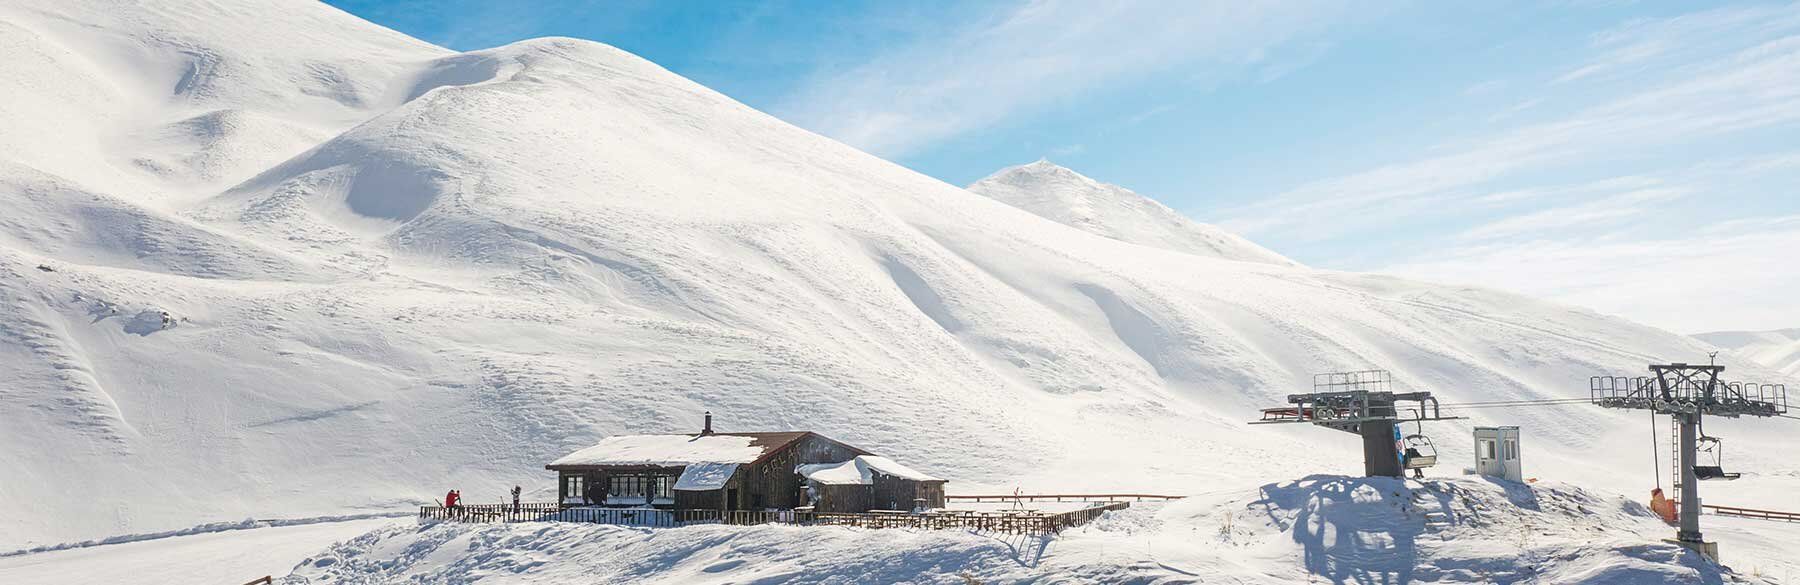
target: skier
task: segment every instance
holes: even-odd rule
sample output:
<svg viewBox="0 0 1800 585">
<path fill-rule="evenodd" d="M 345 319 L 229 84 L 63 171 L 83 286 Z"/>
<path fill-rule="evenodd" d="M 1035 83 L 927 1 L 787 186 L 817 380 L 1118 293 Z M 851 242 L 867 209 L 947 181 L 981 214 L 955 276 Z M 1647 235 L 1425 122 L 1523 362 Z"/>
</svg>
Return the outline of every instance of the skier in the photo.
<svg viewBox="0 0 1800 585">
<path fill-rule="evenodd" d="M 511 491 L 513 510 L 515 514 L 519 513 L 521 508 L 520 500 L 521 490 L 520 486 L 515 485 Z"/>
</svg>

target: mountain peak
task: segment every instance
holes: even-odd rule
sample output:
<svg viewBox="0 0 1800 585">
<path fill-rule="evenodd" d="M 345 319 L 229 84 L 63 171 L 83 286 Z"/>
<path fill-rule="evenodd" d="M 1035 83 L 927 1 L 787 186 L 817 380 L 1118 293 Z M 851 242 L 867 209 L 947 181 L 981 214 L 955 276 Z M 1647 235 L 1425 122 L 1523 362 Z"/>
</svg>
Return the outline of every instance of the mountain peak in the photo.
<svg viewBox="0 0 1800 585">
<path fill-rule="evenodd" d="M 970 191 L 1087 232 L 1123 241 L 1221 259 L 1295 266 L 1293 261 L 1215 226 L 1197 222 L 1150 198 L 1119 186 L 1101 182 L 1043 158 L 1034 162 L 1005 168 L 968 186 Z"/>
</svg>

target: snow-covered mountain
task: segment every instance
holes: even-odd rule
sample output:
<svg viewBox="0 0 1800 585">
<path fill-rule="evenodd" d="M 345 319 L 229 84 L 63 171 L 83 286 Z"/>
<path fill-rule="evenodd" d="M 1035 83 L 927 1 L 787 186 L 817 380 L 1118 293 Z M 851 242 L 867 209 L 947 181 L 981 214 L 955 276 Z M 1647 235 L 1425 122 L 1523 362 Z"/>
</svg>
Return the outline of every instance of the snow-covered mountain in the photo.
<svg viewBox="0 0 1800 585">
<path fill-rule="evenodd" d="M 455 487 L 478 503 L 521 483 L 540 499 L 555 486 L 542 464 L 610 434 L 695 429 L 708 409 L 724 431 L 812 429 L 950 479 L 953 492 L 992 488 L 1200 491 L 1360 470 L 1360 452 L 1348 434 L 1242 425 L 1325 371 L 1389 367 L 1407 388 L 1430 389 L 1447 401 L 1585 396 L 1586 376 L 1705 355 L 1699 341 L 1587 311 L 1502 293 L 1297 267 L 1251 245 L 1193 249 L 1098 236 L 932 179 L 772 118 L 625 52 L 589 41 L 544 38 L 466 54 L 429 46 L 309 0 L 255 2 L 46 0 L 0 4 L 0 380 L 0 549 L 230 520 L 404 510 Z M 1472 422 L 1526 425 L 1532 474 L 1634 494 L 1643 482 L 1641 433 L 1639 413 L 1471 410 Z M 1795 463 L 1770 457 L 1742 486 L 1791 489 Z M 1155 220 L 1101 215 L 1122 234 L 1182 233 Z M 1466 426 L 1442 424 L 1445 461 L 1467 459 Z"/>
<path fill-rule="evenodd" d="M 1005 168 L 968 186 L 968 190 L 1030 212 L 1041 217 L 1091 233 L 1117 240 L 1178 251 L 1205 257 L 1292 266 L 1296 263 L 1237 235 L 1214 226 L 1197 222 L 1154 200 L 1119 186 L 1100 182 L 1044 159 L 1033 163 Z"/>
<path fill-rule="evenodd" d="M 1792 378 L 1800 378 L 1800 328 L 1765 331 L 1725 331 L 1697 334 L 1695 337 L 1729 351 L 1739 356 L 1780 372 Z"/>
</svg>

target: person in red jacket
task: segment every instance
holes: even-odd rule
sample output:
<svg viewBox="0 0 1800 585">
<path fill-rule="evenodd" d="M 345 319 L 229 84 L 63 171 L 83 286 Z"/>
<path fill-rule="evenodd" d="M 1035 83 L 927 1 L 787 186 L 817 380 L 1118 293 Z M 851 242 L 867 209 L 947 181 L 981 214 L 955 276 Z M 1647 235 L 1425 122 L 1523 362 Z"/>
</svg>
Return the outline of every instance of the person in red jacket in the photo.
<svg viewBox="0 0 1800 585">
<path fill-rule="evenodd" d="M 459 491 L 453 489 L 447 493 L 444 501 L 446 510 L 453 516 L 459 511 L 459 505 L 460 495 Z"/>
</svg>

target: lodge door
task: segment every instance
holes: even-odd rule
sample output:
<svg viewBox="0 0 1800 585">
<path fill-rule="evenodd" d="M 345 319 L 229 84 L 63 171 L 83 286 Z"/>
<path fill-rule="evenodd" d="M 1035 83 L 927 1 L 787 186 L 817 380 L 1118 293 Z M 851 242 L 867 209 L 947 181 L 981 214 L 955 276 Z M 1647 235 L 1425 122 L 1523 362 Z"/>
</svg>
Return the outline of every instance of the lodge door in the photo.
<svg viewBox="0 0 1800 585">
<path fill-rule="evenodd" d="M 738 496 L 738 489 L 728 489 L 725 493 L 727 510 L 734 511 L 739 509 Z"/>
</svg>

